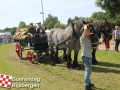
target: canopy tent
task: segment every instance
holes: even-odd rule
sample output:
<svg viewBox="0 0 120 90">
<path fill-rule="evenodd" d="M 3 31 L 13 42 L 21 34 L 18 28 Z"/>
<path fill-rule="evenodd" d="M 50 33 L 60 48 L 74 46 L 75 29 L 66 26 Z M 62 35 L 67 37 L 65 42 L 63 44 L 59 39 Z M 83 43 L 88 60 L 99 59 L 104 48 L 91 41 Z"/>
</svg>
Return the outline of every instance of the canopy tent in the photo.
<svg viewBox="0 0 120 90">
<path fill-rule="evenodd" d="M 5 33 L 0 33 L 0 36 L 7 35 L 11 35 L 11 33 L 9 32 L 3 32 Z"/>
<path fill-rule="evenodd" d="M 5 33 L 0 33 L 0 36 L 5 35 Z"/>
<path fill-rule="evenodd" d="M 11 33 L 9 32 L 5 32 L 6 35 L 11 35 Z"/>
<path fill-rule="evenodd" d="M 51 30 L 46 29 L 48 30 L 45 30 L 46 34 L 47 33 Z"/>
</svg>

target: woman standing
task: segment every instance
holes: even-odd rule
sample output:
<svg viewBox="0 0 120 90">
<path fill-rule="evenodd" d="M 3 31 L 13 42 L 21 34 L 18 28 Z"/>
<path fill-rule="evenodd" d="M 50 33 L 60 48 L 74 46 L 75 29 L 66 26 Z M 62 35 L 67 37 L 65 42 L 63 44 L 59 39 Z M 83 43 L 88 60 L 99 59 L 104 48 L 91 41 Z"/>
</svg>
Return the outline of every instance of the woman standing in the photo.
<svg viewBox="0 0 120 90">
<path fill-rule="evenodd" d="M 110 47 L 110 43 L 109 38 L 105 38 L 104 42 L 105 44 L 106 51 L 109 51 Z"/>
<path fill-rule="evenodd" d="M 118 26 L 115 26 L 115 34 L 114 32 L 115 36 L 115 51 L 118 52 L 119 52 L 118 47 L 119 47 L 120 39 L 120 31 Z"/>
</svg>

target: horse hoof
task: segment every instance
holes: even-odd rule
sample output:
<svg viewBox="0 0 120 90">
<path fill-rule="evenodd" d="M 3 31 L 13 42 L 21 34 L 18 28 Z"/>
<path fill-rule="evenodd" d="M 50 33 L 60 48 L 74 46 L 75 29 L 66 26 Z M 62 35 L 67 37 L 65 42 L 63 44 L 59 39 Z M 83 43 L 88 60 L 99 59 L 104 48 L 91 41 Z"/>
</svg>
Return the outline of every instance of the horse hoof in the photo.
<svg viewBox="0 0 120 90">
<path fill-rule="evenodd" d="M 58 61 L 57 60 L 56 64 L 60 64 L 62 62 Z"/>
<path fill-rule="evenodd" d="M 92 62 L 92 65 L 98 65 L 98 61 L 96 60 Z"/>
<path fill-rule="evenodd" d="M 76 70 L 80 70 L 81 69 L 79 65 L 78 67 L 75 67 Z"/>
<path fill-rule="evenodd" d="M 64 61 L 67 62 L 67 56 L 65 56 L 67 55 L 63 56 Z"/>
<path fill-rule="evenodd" d="M 69 69 L 73 69 L 72 65 L 67 65 L 68 70 Z"/>
<path fill-rule="evenodd" d="M 55 63 L 51 63 L 51 66 L 55 66 Z"/>
<path fill-rule="evenodd" d="M 92 62 L 92 65 L 98 65 L 98 62 Z"/>
</svg>

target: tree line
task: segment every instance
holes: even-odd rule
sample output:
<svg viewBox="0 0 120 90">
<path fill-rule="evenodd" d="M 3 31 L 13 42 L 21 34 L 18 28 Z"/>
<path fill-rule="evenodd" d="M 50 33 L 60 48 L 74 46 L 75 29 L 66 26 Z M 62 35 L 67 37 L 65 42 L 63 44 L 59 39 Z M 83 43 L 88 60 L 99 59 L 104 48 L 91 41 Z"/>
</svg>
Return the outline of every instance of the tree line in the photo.
<svg viewBox="0 0 120 90">
<path fill-rule="evenodd" d="M 99 7 L 105 11 L 103 12 L 95 12 L 90 16 L 92 17 L 82 17 L 76 16 L 73 18 L 68 18 L 67 23 L 68 24 L 64 24 L 60 22 L 57 16 L 53 16 L 50 14 L 48 14 L 48 16 L 45 20 L 44 22 L 45 30 L 48 29 L 57 28 L 61 28 L 63 29 L 67 27 L 70 23 L 70 21 L 75 20 L 90 20 L 94 22 L 103 21 L 105 19 L 106 19 L 111 23 L 113 27 L 116 25 L 120 26 L 120 7 L 119 9 L 120 5 L 120 0 L 109 0 L 111 1 L 107 0 L 96 0 L 95 4 L 96 4 L 97 7 Z M 7 28 L 3 29 L 5 30 L 0 30 L 0 32 L 5 32 L 9 31 L 10 32 L 14 35 L 14 33 L 15 33 L 17 29 L 24 28 L 28 28 L 29 26 L 30 25 L 25 25 L 27 24 L 23 21 L 21 21 L 18 26 L 19 27 Z M 34 26 L 35 28 L 37 27 L 35 26 Z"/>
</svg>

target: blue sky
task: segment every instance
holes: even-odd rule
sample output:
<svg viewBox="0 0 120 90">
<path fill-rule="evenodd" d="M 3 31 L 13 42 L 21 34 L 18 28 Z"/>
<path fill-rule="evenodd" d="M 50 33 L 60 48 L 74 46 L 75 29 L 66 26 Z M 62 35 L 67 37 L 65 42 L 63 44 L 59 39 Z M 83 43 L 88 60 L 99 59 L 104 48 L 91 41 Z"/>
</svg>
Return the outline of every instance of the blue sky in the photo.
<svg viewBox="0 0 120 90">
<path fill-rule="evenodd" d="M 18 26 L 20 21 L 24 21 L 27 25 L 28 24 L 32 22 L 34 23 L 38 22 L 42 22 L 43 21 L 42 16 L 40 13 L 42 10 L 41 4 L 41 0 L 0 0 L 0 29 L 3 29 L 7 27 L 16 27 Z M 44 19 L 46 19 L 49 13 L 50 14 L 53 16 L 57 16 L 61 23 L 62 23 L 66 24 L 69 17 L 72 18 L 74 18 L 76 16 L 81 17 L 79 16 L 85 17 L 89 17 L 91 16 L 93 12 L 102 11 L 100 7 L 95 6 L 95 1 L 97 0 L 42 0 L 43 2 Z"/>
</svg>

